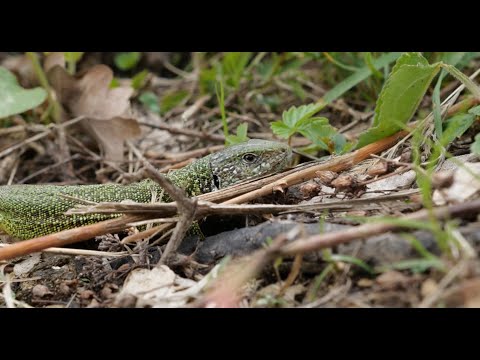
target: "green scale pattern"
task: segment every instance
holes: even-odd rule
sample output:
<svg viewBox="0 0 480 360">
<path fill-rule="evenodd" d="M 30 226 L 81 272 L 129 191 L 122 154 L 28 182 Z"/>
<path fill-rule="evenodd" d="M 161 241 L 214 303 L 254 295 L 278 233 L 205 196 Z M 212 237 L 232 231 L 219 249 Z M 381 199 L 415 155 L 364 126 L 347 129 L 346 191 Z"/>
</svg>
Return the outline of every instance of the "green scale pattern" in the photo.
<svg viewBox="0 0 480 360">
<path fill-rule="evenodd" d="M 59 186 L 55 185 L 22 185 L 0 186 L 0 229 L 18 239 L 28 239 L 121 216 L 121 214 L 84 214 L 64 215 L 65 212 L 78 204 L 75 200 L 64 198 L 61 194 L 96 202 L 119 202 L 125 200 L 130 200 L 141 203 L 148 203 L 154 201 L 169 201 L 168 197 L 156 182 L 148 179 L 128 185 L 114 184 Z M 261 140 L 251 140 L 247 142 L 229 147 L 219 152 L 204 157 L 181 169 L 169 172 L 167 176 L 174 184 L 184 189 L 189 196 L 195 196 L 229 186 L 240 182 L 283 170 L 288 166 L 292 153 L 287 145 L 277 142 Z"/>
</svg>

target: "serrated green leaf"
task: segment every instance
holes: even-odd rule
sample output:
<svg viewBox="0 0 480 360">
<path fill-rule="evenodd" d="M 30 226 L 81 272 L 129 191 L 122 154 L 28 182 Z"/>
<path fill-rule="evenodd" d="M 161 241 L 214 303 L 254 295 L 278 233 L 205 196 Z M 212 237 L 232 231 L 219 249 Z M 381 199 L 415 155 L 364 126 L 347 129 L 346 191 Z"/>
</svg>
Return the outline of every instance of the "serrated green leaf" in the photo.
<svg viewBox="0 0 480 360">
<path fill-rule="evenodd" d="M 292 106 L 288 110 L 283 112 L 282 117 L 284 123 L 291 128 L 295 127 L 297 123 L 304 121 L 322 109 L 326 104 L 315 103 L 313 104 L 303 105 L 298 107 Z"/>
<path fill-rule="evenodd" d="M 160 111 L 159 100 L 157 96 L 157 95 L 150 91 L 146 91 L 141 94 L 138 99 L 142 104 L 152 112 L 160 115 Z"/>
<path fill-rule="evenodd" d="M 10 71 L 3 67 L 0 67 L 0 118 L 4 118 L 12 115 L 19 114 L 36 107 L 45 101 L 47 93 L 43 88 L 39 87 L 32 89 L 25 89 L 20 86 L 15 76 Z"/>
<path fill-rule="evenodd" d="M 295 130 L 290 127 L 282 122 L 283 121 L 275 121 L 270 124 L 272 130 L 274 134 L 282 138 L 288 139 L 286 138 L 288 138 L 295 133 Z"/>
<path fill-rule="evenodd" d="M 471 126 L 474 121 L 476 116 L 473 114 L 459 114 L 449 119 L 446 123 L 446 127 L 440 140 L 441 146 L 446 146 L 456 139 L 458 137 L 462 135 Z"/>
<path fill-rule="evenodd" d="M 248 128 L 248 123 L 242 123 L 237 127 L 236 131 L 236 135 L 228 135 L 226 138 L 226 142 L 228 146 L 232 145 L 245 142 L 249 140 L 247 136 Z"/>
<path fill-rule="evenodd" d="M 346 145 L 346 140 L 344 136 L 338 133 L 336 129 L 327 123 L 327 124 L 320 122 L 315 122 L 306 127 L 299 131 L 302 135 L 306 137 L 321 148 L 330 152 L 340 153 Z"/>
<path fill-rule="evenodd" d="M 301 120 L 297 122 L 295 127 L 300 130 L 313 125 L 317 126 L 329 124 L 329 120 L 327 118 L 323 117 L 305 117 L 301 119 Z"/>
<path fill-rule="evenodd" d="M 357 148 L 368 144 L 391 135 L 402 129 L 414 114 L 418 107 L 431 82 L 440 69 L 441 63 L 429 65 L 427 60 L 421 55 L 417 53 L 406 53 L 399 58 L 384 86 L 377 101 L 373 126 L 368 132 L 360 136 Z"/>
<path fill-rule="evenodd" d="M 119 53 L 115 55 L 114 60 L 114 62 L 118 69 L 122 70 L 124 71 L 129 70 L 135 67 L 139 61 L 141 57 L 141 53 L 139 52 L 122 52 L 124 53 Z"/>
</svg>

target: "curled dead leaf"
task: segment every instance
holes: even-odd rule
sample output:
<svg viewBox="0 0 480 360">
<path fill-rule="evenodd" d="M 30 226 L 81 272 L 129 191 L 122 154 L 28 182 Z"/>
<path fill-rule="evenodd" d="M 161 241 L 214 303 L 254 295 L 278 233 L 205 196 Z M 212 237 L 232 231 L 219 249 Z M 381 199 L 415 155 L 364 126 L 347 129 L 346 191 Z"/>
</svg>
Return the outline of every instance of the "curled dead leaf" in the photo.
<svg viewBox="0 0 480 360">
<path fill-rule="evenodd" d="M 332 181 L 331 184 L 337 191 L 340 191 L 352 188 L 355 184 L 355 180 L 353 176 L 349 175 L 341 175 Z"/>
<path fill-rule="evenodd" d="M 48 287 L 44 285 L 38 284 L 33 287 L 32 292 L 33 297 L 40 298 L 42 298 L 53 294 L 49 289 Z"/>
<path fill-rule="evenodd" d="M 9 56 L 3 61 L 1 65 L 10 71 L 15 74 L 21 86 L 26 88 L 30 88 L 38 86 L 39 82 L 37 77 L 34 72 L 32 64 L 29 58 L 25 55 L 19 55 L 15 56 Z"/>
<path fill-rule="evenodd" d="M 133 89 L 129 86 L 121 86 L 114 88 L 109 88 L 113 78 L 113 71 L 106 65 L 96 65 L 86 71 L 75 76 L 71 76 L 63 67 L 57 64 L 50 69 L 47 74 L 50 83 L 56 94 L 59 101 L 67 112 L 74 117 L 85 116 L 81 123 L 84 128 L 96 139 L 107 160 L 119 161 L 123 160 L 123 148 L 125 140 L 139 136 L 141 132 L 140 127 L 132 113 L 129 99 L 133 93 Z"/>
<path fill-rule="evenodd" d="M 310 198 L 317 195 L 321 190 L 321 186 L 315 182 L 311 181 L 301 185 L 299 190 L 302 194 L 304 198 Z"/>
<path fill-rule="evenodd" d="M 48 73 L 53 67 L 57 65 L 63 68 L 65 67 L 65 57 L 63 52 L 53 52 L 48 54 L 45 58 L 43 65 L 44 71 Z"/>
</svg>

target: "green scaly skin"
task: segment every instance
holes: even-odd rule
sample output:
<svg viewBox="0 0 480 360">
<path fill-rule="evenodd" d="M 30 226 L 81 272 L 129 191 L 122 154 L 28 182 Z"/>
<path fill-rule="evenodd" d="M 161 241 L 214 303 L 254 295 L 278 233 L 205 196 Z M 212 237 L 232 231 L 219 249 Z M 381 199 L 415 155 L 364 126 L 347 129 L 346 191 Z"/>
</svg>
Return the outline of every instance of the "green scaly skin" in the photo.
<svg viewBox="0 0 480 360">
<path fill-rule="evenodd" d="M 156 182 L 148 179 L 140 182 L 127 185 L 113 184 L 60 186 L 52 185 L 22 185 L 0 186 L 0 229 L 17 239 L 28 239 L 117 217 L 122 214 L 104 215 L 106 214 L 64 215 L 66 211 L 79 204 L 75 200 L 65 199 L 61 194 L 96 202 L 119 202 L 125 200 L 131 200 L 141 203 L 156 201 L 170 201 Z M 287 145 L 276 142 L 260 140 L 251 140 L 247 142 L 229 147 L 219 152 L 204 157 L 181 169 L 169 172 L 167 176 L 174 184 L 184 189 L 189 196 L 195 196 L 213 191 L 244 181 L 280 171 L 286 168 L 290 162 L 292 151 Z"/>
</svg>

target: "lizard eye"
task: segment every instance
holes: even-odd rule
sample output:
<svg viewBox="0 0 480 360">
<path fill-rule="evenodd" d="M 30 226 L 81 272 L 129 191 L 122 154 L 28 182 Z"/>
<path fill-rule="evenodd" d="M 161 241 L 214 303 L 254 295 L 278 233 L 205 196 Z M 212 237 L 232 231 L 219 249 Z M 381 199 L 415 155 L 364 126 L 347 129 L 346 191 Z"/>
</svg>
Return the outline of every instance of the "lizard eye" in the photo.
<svg viewBox="0 0 480 360">
<path fill-rule="evenodd" d="M 248 163 L 252 163 L 257 159 L 257 155 L 250 153 L 246 153 L 248 154 L 243 155 L 243 160 Z"/>
</svg>

